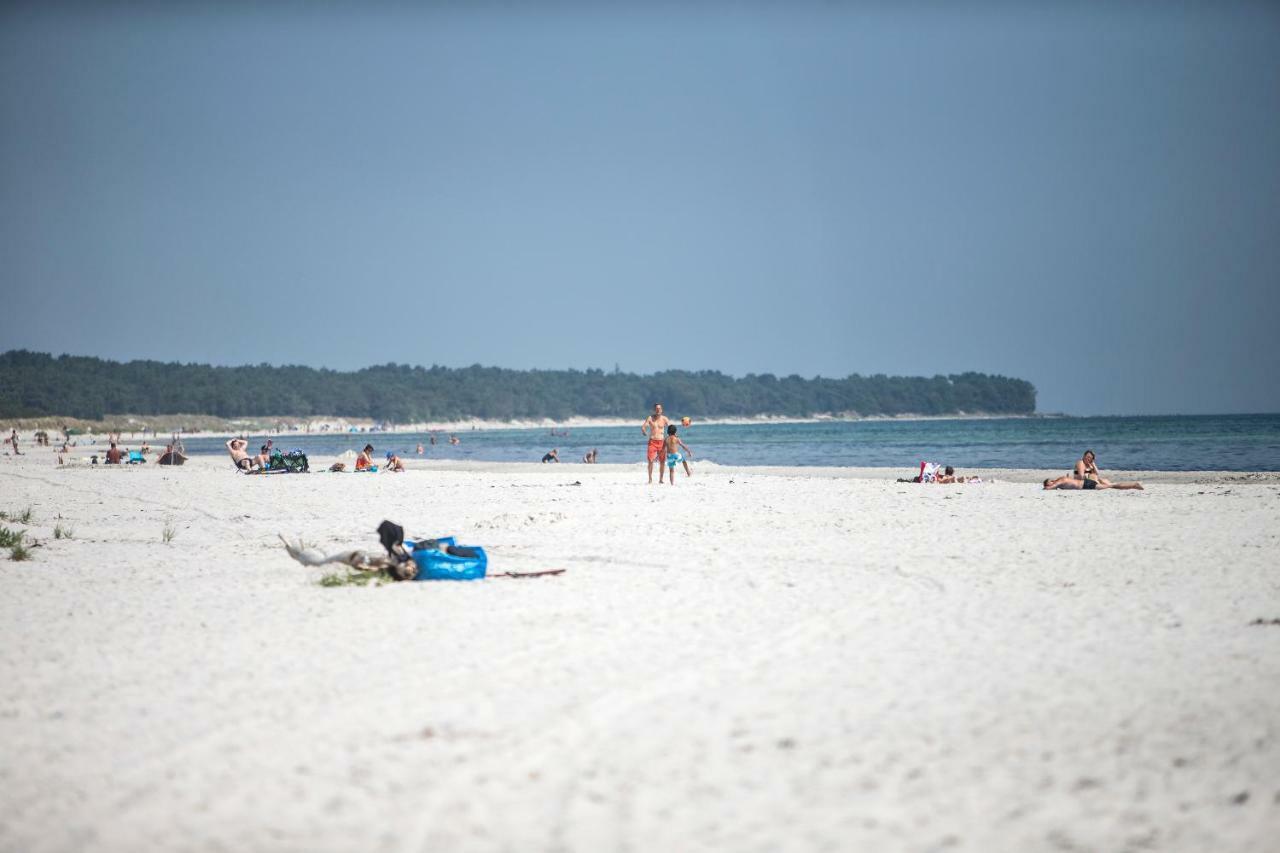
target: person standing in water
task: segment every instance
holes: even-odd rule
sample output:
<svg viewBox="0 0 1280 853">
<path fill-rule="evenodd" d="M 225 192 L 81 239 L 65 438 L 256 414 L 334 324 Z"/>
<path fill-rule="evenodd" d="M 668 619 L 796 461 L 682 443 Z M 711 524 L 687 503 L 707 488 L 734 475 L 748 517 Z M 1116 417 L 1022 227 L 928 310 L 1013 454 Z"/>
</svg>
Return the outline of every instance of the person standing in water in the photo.
<svg viewBox="0 0 1280 853">
<path fill-rule="evenodd" d="M 663 413 L 663 407 L 661 403 L 655 403 L 653 411 L 642 424 L 642 433 L 647 436 L 648 483 L 653 484 L 652 475 L 655 461 L 658 462 L 660 475 L 659 483 L 662 479 L 662 467 L 666 462 L 664 444 L 666 430 L 669 425 L 669 420 Z"/>
</svg>

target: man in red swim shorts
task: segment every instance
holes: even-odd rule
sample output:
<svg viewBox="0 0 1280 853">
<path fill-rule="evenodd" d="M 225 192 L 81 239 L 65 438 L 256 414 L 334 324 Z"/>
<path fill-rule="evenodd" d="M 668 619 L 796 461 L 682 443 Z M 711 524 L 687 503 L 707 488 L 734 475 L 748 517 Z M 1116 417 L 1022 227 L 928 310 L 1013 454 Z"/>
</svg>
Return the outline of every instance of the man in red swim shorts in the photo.
<svg viewBox="0 0 1280 853">
<path fill-rule="evenodd" d="M 663 481 L 665 459 L 666 455 L 664 442 L 666 430 L 670 420 L 663 414 L 663 407 L 661 403 L 656 403 L 652 413 L 646 419 L 642 425 L 642 433 L 648 437 L 647 454 L 649 484 L 653 483 L 652 474 L 655 462 L 657 460 L 660 474 L 659 483 Z"/>
</svg>

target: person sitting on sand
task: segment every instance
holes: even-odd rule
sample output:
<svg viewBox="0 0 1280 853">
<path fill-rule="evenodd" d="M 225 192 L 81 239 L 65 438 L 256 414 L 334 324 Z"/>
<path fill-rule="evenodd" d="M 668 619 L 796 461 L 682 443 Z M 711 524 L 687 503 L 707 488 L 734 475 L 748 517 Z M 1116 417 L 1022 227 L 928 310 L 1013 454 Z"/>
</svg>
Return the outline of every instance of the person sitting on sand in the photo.
<svg viewBox="0 0 1280 853">
<path fill-rule="evenodd" d="M 560 461 L 558 457 L 558 449 L 553 448 L 553 449 L 544 455 L 541 460 L 542 463 L 559 463 Z"/>
<path fill-rule="evenodd" d="M 366 444 L 363 449 L 357 457 L 355 465 L 355 471 L 361 471 L 373 468 L 373 461 L 372 456 L 374 449 L 371 444 Z"/>
<path fill-rule="evenodd" d="M 254 464 L 260 468 L 267 468 L 270 461 L 270 447 L 267 443 L 259 447 L 261 448 L 259 454 L 253 458 Z"/>
<path fill-rule="evenodd" d="M 405 468 L 403 462 L 397 455 L 389 451 L 385 454 L 386 464 L 384 470 L 396 472 L 404 472 Z"/>
<path fill-rule="evenodd" d="M 250 471 L 253 467 L 253 461 L 247 451 L 248 441 L 241 438 L 234 438 L 227 441 L 226 445 L 236 468 L 242 471 Z"/>
<path fill-rule="evenodd" d="M 1131 490 L 1144 490 L 1143 486 L 1138 482 L 1112 483 L 1108 481 L 1104 483 L 1097 480 L 1085 480 L 1077 479 L 1073 473 L 1056 478 L 1048 478 L 1043 481 L 1043 489 L 1048 490 L 1099 490 L 1108 489 Z"/>
<path fill-rule="evenodd" d="M 105 464 L 120 464 L 122 459 L 122 453 L 118 448 L 116 442 L 112 441 L 106 455 Z"/>
<path fill-rule="evenodd" d="M 667 428 L 667 435 L 665 441 L 666 465 L 668 472 L 670 485 L 674 486 L 676 463 L 682 463 L 687 476 L 691 476 L 691 471 L 685 454 L 691 457 L 692 451 L 677 436 L 677 427 L 671 423 Z"/>
<path fill-rule="evenodd" d="M 1077 480 L 1086 481 L 1096 481 L 1099 485 L 1104 484 L 1110 485 L 1110 481 L 1100 476 L 1096 463 L 1096 456 L 1092 450 L 1086 450 L 1079 461 L 1075 463 L 1072 476 Z M 1084 488 L 1094 488 L 1088 486 Z"/>
</svg>

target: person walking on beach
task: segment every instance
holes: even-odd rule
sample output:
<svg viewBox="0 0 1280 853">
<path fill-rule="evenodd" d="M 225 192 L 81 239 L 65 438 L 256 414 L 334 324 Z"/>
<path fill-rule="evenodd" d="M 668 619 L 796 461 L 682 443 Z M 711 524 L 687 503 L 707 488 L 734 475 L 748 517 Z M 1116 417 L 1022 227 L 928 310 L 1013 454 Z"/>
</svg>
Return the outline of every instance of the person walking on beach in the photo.
<svg viewBox="0 0 1280 853">
<path fill-rule="evenodd" d="M 669 420 L 663 413 L 663 404 L 655 403 L 652 414 L 648 416 L 642 425 L 642 431 L 647 437 L 648 483 L 653 484 L 652 476 L 655 460 L 658 462 L 660 475 L 659 480 L 661 483 L 663 474 L 662 467 L 665 463 L 664 439 Z"/>
<path fill-rule="evenodd" d="M 677 463 L 682 463 L 687 476 L 691 476 L 691 472 L 686 455 L 691 456 L 693 452 L 677 436 L 677 427 L 672 424 L 667 427 L 667 435 L 665 442 L 666 465 L 668 470 L 669 485 L 674 486 L 675 476 L 675 467 Z"/>
</svg>

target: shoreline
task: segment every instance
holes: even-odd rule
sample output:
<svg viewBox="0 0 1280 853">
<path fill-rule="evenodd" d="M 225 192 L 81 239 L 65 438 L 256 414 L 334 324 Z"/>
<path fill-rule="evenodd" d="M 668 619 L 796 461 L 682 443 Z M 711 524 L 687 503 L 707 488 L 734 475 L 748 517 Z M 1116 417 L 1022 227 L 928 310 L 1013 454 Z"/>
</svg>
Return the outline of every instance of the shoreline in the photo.
<svg viewBox="0 0 1280 853">
<path fill-rule="evenodd" d="M 466 474 L 547 474 L 574 479 L 606 474 L 632 474 L 639 478 L 647 471 L 644 460 L 587 465 L 579 462 L 564 462 L 554 466 L 532 461 L 498 461 L 404 457 L 406 472 Z M 699 471 L 706 477 L 761 477 L 795 479 L 871 481 L 913 487 L 921 484 L 896 482 L 911 475 L 911 469 L 897 466 L 788 466 L 723 464 L 708 460 L 694 460 L 695 479 Z M 1280 471 L 1171 470 L 1117 469 L 1105 471 L 1110 480 L 1139 480 L 1145 484 L 1186 485 L 1280 485 Z M 30 462 L 18 462 L 17 467 L 26 470 L 76 471 L 85 469 L 138 471 L 157 470 L 179 476 L 194 469 L 209 470 L 225 469 L 227 473 L 235 473 L 226 455 L 205 453 L 189 456 L 185 465 L 175 468 L 155 465 L 153 460 L 144 465 L 120 466 L 90 465 L 87 456 L 75 455 L 64 465 L 51 464 L 50 458 L 24 453 L 22 459 L 33 458 Z M 1054 469 L 967 467 L 957 470 L 958 475 L 983 477 L 984 483 L 939 485 L 938 490 L 974 488 L 995 484 L 1039 484 L 1046 476 L 1057 473 Z M 349 462 L 355 454 L 349 452 L 340 454 L 308 454 L 313 474 L 329 473 L 325 470 L 335 461 Z M 14 456 L 0 456 L 0 463 L 15 463 Z M 378 477 L 392 472 L 380 471 Z"/>
<path fill-rule="evenodd" d="M 520 419 L 508 421 L 484 419 L 468 419 L 397 424 L 385 429 L 374 429 L 379 423 L 370 419 L 329 417 L 300 420 L 289 418 L 218 418 L 206 415 L 167 415 L 147 416 L 123 415 L 112 416 L 121 420 L 88 421 L 69 417 L 49 416 L 10 419 L 2 425 L 4 433 L 15 428 L 27 442 L 36 431 L 43 430 L 52 434 L 67 423 L 87 436 L 111 432 L 154 433 L 157 437 L 176 432 L 185 437 L 234 437 L 244 434 L 276 436 L 281 435 L 381 434 L 388 435 L 445 432 L 629 427 L 641 423 L 645 417 L 631 418 L 573 417 L 561 420 L 543 419 Z M 1075 416 L 1054 413 L 1008 414 L 962 413 L 940 415 L 907 414 L 895 415 L 818 415 L 807 417 L 762 415 L 746 417 L 695 417 L 692 422 L 699 425 L 748 425 L 899 421 L 971 421 L 1012 419 L 1023 420 L 1068 418 Z M 192 422 L 218 420 L 223 422 L 223 427 L 190 430 L 161 426 L 152 427 L 150 423 L 181 424 L 184 420 Z M 241 429 L 226 429 L 226 425 L 242 425 Z M 294 428 L 279 429 L 284 423 Z M 94 428 L 83 426 L 92 423 Z"/>
</svg>

